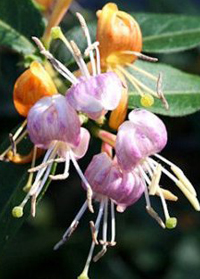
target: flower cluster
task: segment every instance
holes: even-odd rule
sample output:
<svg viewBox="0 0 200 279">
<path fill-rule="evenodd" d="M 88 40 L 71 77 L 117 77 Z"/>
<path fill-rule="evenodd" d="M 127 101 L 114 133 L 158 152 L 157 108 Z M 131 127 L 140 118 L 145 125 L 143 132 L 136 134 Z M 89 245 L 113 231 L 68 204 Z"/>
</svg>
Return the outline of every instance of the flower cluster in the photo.
<svg viewBox="0 0 200 279">
<path fill-rule="evenodd" d="M 61 239 L 55 246 L 56 251 L 69 237 L 76 228 L 87 207 L 93 213 L 93 200 L 100 204 L 96 222 L 91 221 L 92 243 L 84 269 L 79 279 L 88 278 L 88 271 L 95 246 L 100 244 L 102 248 L 93 259 L 96 261 L 104 255 L 108 247 L 116 245 L 115 209 L 121 213 L 128 207 L 134 204 L 144 195 L 146 202 L 146 211 L 164 228 L 174 228 L 177 222 L 176 218 L 170 216 L 166 200 L 176 201 L 177 197 L 171 192 L 160 185 L 162 173 L 169 177 L 184 194 L 196 210 L 200 211 L 200 206 L 193 186 L 180 169 L 173 163 L 159 154 L 167 144 L 168 137 L 165 125 L 159 117 L 144 109 L 135 109 L 128 114 L 128 120 L 125 120 L 127 116 L 128 89 L 126 82 L 127 77 L 141 94 L 143 104 L 148 104 L 151 98 L 142 92 L 141 87 L 159 98 L 166 104 L 163 94 L 159 90 L 155 92 L 145 88 L 143 84 L 127 72 L 124 67 L 131 65 L 136 71 L 142 71 L 132 65 L 136 58 L 151 59 L 141 54 L 142 44 L 142 37 L 140 28 L 136 21 L 129 15 L 118 10 L 116 4 L 108 3 L 98 14 L 97 42 L 92 43 L 89 31 L 84 18 L 77 13 L 88 46 L 84 54 L 89 57 L 90 62 L 87 66 L 80 50 L 74 41 L 68 41 L 58 27 L 52 29 L 52 38 L 62 40 L 72 55 L 79 69 L 79 77 L 73 73 L 47 50 L 38 38 L 32 37 L 42 54 L 50 62 L 54 69 L 72 84 L 63 96 L 59 93 L 50 77 L 40 63 L 34 61 L 28 70 L 23 73 L 16 82 L 14 89 L 14 103 L 18 112 L 27 118 L 22 125 L 11 138 L 11 146 L 2 154 L 1 158 L 17 162 L 16 146 L 27 133 L 34 146 L 31 156 L 32 160 L 28 182 L 24 189 L 27 193 L 20 205 L 14 207 L 12 213 L 14 217 L 22 217 L 24 207 L 30 199 L 32 216 L 36 215 L 36 203 L 48 180 L 56 180 L 65 179 L 69 176 L 70 162 L 72 162 L 82 181 L 82 187 L 87 193 L 86 201 Z M 77 161 L 85 155 L 88 149 L 91 134 L 102 140 L 102 148 L 101 153 L 94 155 L 84 174 L 80 168 Z M 153 194 L 159 196 L 163 207 L 164 219 L 153 209 L 150 198 Z M 109 129 L 103 130 L 102 125 L 107 128 L 105 116 L 111 110 L 109 123 L 112 128 L 117 129 L 117 134 L 111 133 Z M 55 164 L 64 162 L 64 172 L 60 174 L 52 174 Z M 35 167 L 37 154 L 41 151 L 45 154 L 41 164 Z M 109 213 L 111 217 L 110 239 L 108 235 L 108 217 Z M 143 71 L 144 74 L 149 76 L 155 80 L 153 76 Z M 103 218 L 102 230 L 99 228 Z M 98 238 L 101 230 L 103 237 Z"/>
</svg>

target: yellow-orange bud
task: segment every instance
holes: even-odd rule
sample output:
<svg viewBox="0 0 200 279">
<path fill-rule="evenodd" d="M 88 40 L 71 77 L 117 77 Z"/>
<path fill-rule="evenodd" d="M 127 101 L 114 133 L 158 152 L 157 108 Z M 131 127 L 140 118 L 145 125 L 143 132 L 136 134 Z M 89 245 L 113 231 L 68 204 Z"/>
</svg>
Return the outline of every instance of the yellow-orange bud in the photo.
<svg viewBox="0 0 200 279">
<path fill-rule="evenodd" d="M 110 66 L 115 68 L 115 65 L 125 65 L 126 63 L 130 63 L 135 62 L 136 56 L 127 52 L 130 51 L 141 52 L 142 48 L 142 36 L 140 28 L 138 24 L 132 16 L 123 11 L 119 11 L 117 5 L 113 3 L 109 3 L 104 6 L 102 10 L 97 11 L 98 22 L 97 25 L 97 40 L 100 44 L 99 47 L 101 58 L 101 66 L 105 69 Z"/>
<path fill-rule="evenodd" d="M 128 108 L 128 88 L 126 82 L 126 80 L 122 74 L 116 69 L 115 70 L 116 74 L 118 75 L 121 80 L 123 84 L 122 94 L 121 99 L 117 108 L 112 111 L 110 115 L 109 121 L 109 125 L 112 129 L 117 130 L 120 125 L 122 124 L 126 117 Z"/>
<path fill-rule="evenodd" d="M 30 109 L 37 101 L 43 97 L 52 95 L 57 93 L 57 90 L 51 78 L 47 72 L 39 62 L 35 61 L 33 62 L 32 62 L 29 69 L 28 69 L 21 75 L 19 77 L 16 81 L 14 86 L 13 97 L 15 107 L 19 114 L 26 117 Z"/>
</svg>

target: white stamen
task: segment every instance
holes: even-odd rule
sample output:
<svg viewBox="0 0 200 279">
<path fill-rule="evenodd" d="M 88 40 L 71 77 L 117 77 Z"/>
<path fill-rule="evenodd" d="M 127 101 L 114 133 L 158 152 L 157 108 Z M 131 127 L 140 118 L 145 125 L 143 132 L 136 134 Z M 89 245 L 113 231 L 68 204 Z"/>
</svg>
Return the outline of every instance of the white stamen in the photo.
<svg viewBox="0 0 200 279">
<path fill-rule="evenodd" d="M 89 268 L 93 253 L 95 247 L 95 243 L 93 240 L 92 242 L 88 256 L 85 266 L 82 273 L 81 274 L 82 276 L 85 275 L 87 276 Z M 96 238 L 97 238 L 99 230 L 99 228 L 100 224 L 104 209 L 104 200 L 102 200 L 100 204 L 100 206 L 97 218 L 95 224 L 96 234 Z"/>
<path fill-rule="evenodd" d="M 162 220 L 159 216 L 157 212 L 152 208 L 150 201 L 150 199 L 148 191 L 147 186 L 145 188 L 144 194 L 145 192 L 146 208 L 147 211 L 149 215 L 150 214 L 151 217 L 155 219 L 162 228 L 165 228 L 165 225 Z M 138 168 L 140 175 L 144 182 L 146 184 L 145 179 L 149 185 L 150 184 L 150 180 L 141 166 L 138 166 Z"/>
<path fill-rule="evenodd" d="M 81 208 L 75 217 L 71 224 L 68 228 L 63 235 L 61 240 L 54 246 L 54 250 L 56 250 L 65 243 L 74 231 L 78 225 L 80 220 L 85 212 L 87 208 L 87 201 L 85 201 Z"/>
<path fill-rule="evenodd" d="M 159 193 L 162 204 L 165 217 L 165 218 L 167 221 L 170 217 L 167 206 L 165 199 L 161 190 L 159 186 L 157 188 Z"/>
<path fill-rule="evenodd" d="M 86 22 L 82 15 L 80 13 L 76 13 L 76 15 L 78 18 L 80 23 L 85 36 L 87 40 L 87 42 L 89 49 L 89 54 L 92 67 L 93 76 L 97 75 L 96 74 L 96 68 L 94 56 L 92 48 L 90 48 L 92 44 L 91 41 L 91 39 L 88 27 L 87 26 Z"/>
<path fill-rule="evenodd" d="M 124 68 L 118 65 L 117 67 L 128 79 L 133 81 L 134 82 L 139 86 L 148 92 L 152 95 L 158 98 L 159 97 L 157 93 L 156 92 L 152 90 L 144 84 L 141 82 L 136 78 L 132 75 L 130 74 L 125 70 L 124 69 Z"/>
<path fill-rule="evenodd" d="M 106 253 L 107 249 L 107 244 L 108 246 L 107 239 L 107 229 L 108 213 L 108 198 L 105 198 L 104 212 L 103 225 L 103 241 L 100 241 L 100 242 L 103 246 L 101 251 L 93 258 L 93 261 L 96 262 Z"/>
<path fill-rule="evenodd" d="M 78 79 L 70 72 L 68 68 L 64 66 L 61 62 L 54 58 L 54 57 L 50 52 L 46 50 L 41 41 L 36 37 L 32 37 L 32 38 L 37 45 L 41 53 L 42 54 L 49 60 L 52 65 L 59 73 L 73 84 L 74 84 L 78 83 Z"/>
<path fill-rule="evenodd" d="M 159 163 L 155 169 L 154 167 L 154 172 L 152 177 L 151 182 L 149 186 L 149 194 L 151 195 L 155 195 L 156 192 L 159 186 L 160 179 L 161 177 L 161 172 L 162 174 L 161 170 L 162 168 L 160 164 Z"/>
<path fill-rule="evenodd" d="M 193 206 L 196 209 L 194 210 L 200 211 L 200 206 L 198 201 L 196 197 L 192 194 L 191 193 L 185 186 L 181 181 L 180 181 L 173 175 L 163 167 L 162 168 L 162 172 L 166 174 L 171 180 L 175 182 L 175 183 L 178 187 L 183 193 L 187 198 Z M 152 159 L 151 158 L 147 159 L 150 161 L 155 165 L 159 164 L 158 163 Z"/>
<path fill-rule="evenodd" d="M 79 64 L 80 69 L 83 75 L 88 79 L 90 78 L 90 74 L 86 64 L 83 58 L 80 50 L 77 45 L 74 41 L 70 41 L 71 46 Z"/>
<path fill-rule="evenodd" d="M 127 66 L 130 67 L 136 71 L 137 71 L 143 74 L 149 78 L 157 82 L 158 78 L 150 73 L 138 67 L 136 67 L 136 66 L 129 63 L 126 63 Z"/>
<path fill-rule="evenodd" d="M 111 245 L 113 244 L 114 246 L 115 242 L 116 232 L 115 215 L 115 210 L 114 203 L 111 199 Z"/>
<path fill-rule="evenodd" d="M 89 210 L 93 213 L 94 212 L 92 204 L 92 198 L 93 192 L 91 187 L 89 183 L 85 177 L 78 164 L 74 156 L 72 151 L 70 149 L 69 153 L 71 161 L 72 159 L 73 164 L 81 179 L 85 185 L 87 189 L 87 194 L 88 206 Z"/>
<path fill-rule="evenodd" d="M 62 180 L 66 179 L 69 175 L 69 167 L 70 163 L 69 165 L 70 162 L 69 153 L 67 152 L 65 160 L 65 166 L 63 174 L 53 175 L 48 176 L 53 180 Z"/>
</svg>

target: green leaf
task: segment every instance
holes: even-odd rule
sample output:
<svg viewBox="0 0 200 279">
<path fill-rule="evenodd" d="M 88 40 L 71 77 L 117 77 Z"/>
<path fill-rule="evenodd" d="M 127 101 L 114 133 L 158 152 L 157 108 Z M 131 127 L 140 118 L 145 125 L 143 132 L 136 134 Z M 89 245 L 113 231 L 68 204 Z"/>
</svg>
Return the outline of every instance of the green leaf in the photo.
<svg viewBox="0 0 200 279">
<path fill-rule="evenodd" d="M 153 106 L 148 109 L 156 113 L 164 115 L 173 116 L 181 116 L 190 114 L 195 112 L 200 109 L 200 77 L 195 75 L 185 73 L 170 66 L 165 65 L 160 63 L 150 63 L 141 61 L 137 61 L 134 66 L 138 67 L 156 76 L 160 73 L 164 74 L 163 75 L 163 81 L 162 86 L 164 94 L 169 104 L 169 110 L 166 110 L 159 99 L 155 98 L 155 102 Z M 129 84 L 129 108 L 141 107 L 140 101 L 140 97 L 138 93 L 133 86 L 134 85 Z M 146 77 L 142 74 L 128 67 L 128 71 L 132 74 L 138 79 L 153 90 L 156 90 L 156 82 Z M 147 91 L 144 92 L 147 93 Z"/>
<path fill-rule="evenodd" d="M 31 42 L 25 37 L 12 28 L 8 25 L 0 20 L 0 45 L 8 47 L 20 53 L 27 54 L 33 53 L 35 49 L 35 48 Z"/>
<path fill-rule="evenodd" d="M 134 14 L 134 16 L 140 25 L 142 30 L 143 38 L 143 52 L 160 53 L 164 53 L 177 52 L 196 47 L 200 44 L 200 17 L 196 16 L 190 16 L 170 14 L 162 14 L 140 13 L 138 14 Z"/>
<path fill-rule="evenodd" d="M 0 45 L 5 46 L 11 48 L 16 51 L 25 54 L 33 53 L 35 46 L 31 42 L 31 36 L 41 37 L 44 31 L 44 22 L 43 18 L 37 9 L 34 5 L 31 0 L 1 0 L 0 3 Z"/>
</svg>

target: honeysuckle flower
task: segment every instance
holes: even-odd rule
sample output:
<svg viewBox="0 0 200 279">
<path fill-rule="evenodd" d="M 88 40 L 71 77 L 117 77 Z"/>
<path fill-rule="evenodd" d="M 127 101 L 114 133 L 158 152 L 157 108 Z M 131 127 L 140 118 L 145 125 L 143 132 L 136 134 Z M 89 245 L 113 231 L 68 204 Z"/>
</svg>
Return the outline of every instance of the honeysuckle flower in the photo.
<svg viewBox="0 0 200 279">
<path fill-rule="evenodd" d="M 48 73 L 40 63 L 36 61 L 31 63 L 29 68 L 19 76 L 15 83 L 13 93 L 13 99 L 14 105 L 18 113 L 26 118 L 27 116 L 30 109 L 37 101 L 43 97 L 47 96 L 51 96 L 58 93 L 53 81 Z M 16 146 L 27 134 L 26 126 L 27 122 L 27 118 L 22 124 L 17 130 L 14 135 L 10 134 L 11 145 L 3 152 L 0 156 L 2 160 L 7 159 L 16 163 L 25 163 L 32 156 L 20 156 L 20 154 L 17 154 Z"/>
<path fill-rule="evenodd" d="M 166 205 L 163 188 L 159 185 L 162 172 L 172 180 L 188 199 L 195 209 L 199 212 L 200 208 L 196 195 L 196 191 L 181 169 L 164 157 L 158 154 L 165 146 L 167 142 L 167 132 L 164 123 L 157 116 L 150 112 L 142 109 L 135 109 L 129 115 L 129 121 L 124 122 L 119 128 L 116 139 L 115 147 L 116 155 L 119 165 L 123 171 L 137 171 L 140 175 L 146 185 L 145 197 L 147 204 L 147 209 L 151 215 L 156 218 L 159 223 L 164 227 L 176 226 L 176 219 L 170 217 Z M 159 194 L 163 207 L 166 220 L 164 224 L 154 211 L 152 214 L 152 209 L 149 197 L 149 193 L 151 195 Z M 160 163 L 164 163 L 171 169 L 172 173 Z M 160 162 L 156 161 L 152 156 L 157 158 Z"/>
<path fill-rule="evenodd" d="M 84 174 L 90 184 L 93 191 L 93 198 L 100 203 L 98 215 L 95 224 L 90 222 L 93 240 L 91 246 L 87 261 L 83 271 L 79 278 L 87 277 L 90 263 L 95 245 L 100 243 L 102 246 L 102 250 L 94 257 L 94 261 L 96 261 L 105 254 L 108 246 L 113 246 L 116 244 L 115 239 L 116 232 L 115 231 L 115 204 L 117 211 L 121 212 L 124 211 L 126 207 L 132 205 L 140 198 L 144 191 L 145 185 L 137 172 L 122 172 L 117 163 L 117 159 L 112 160 L 104 151 L 101 154 L 95 155 L 86 170 Z M 66 241 L 78 224 L 79 221 L 86 209 L 86 204 L 84 203 L 81 209 L 68 229 L 63 236 L 62 240 L 54 248 L 57 249 Z M 110 203 L 111 227 L 111 238 L 108 242 L 108 211 L 109 205 Z M 102 240 L 97 240 L 101 221 L 103 217 L 102 234 Z M 83 182 L 83 187 L 87 189 L 84 183 Z"/>
<path fill-rule="evenodd" d="M 86 129 L 81 127 L 77 113 L 70 105 L 62 95 L 58 94 L 51 96 L 42 98 L 33 106 L 29 112 L 27 120 L 27 128 L 29 136 L 36 148 L 41 148 L 47 150 L 43 160 L 39 166 L 31 168 L 28 172 L 37 172 L 36 176 L 26 196 L 20 205 L 13 209 L 13 215 L 18 218 L 22 216 L 17 216 L 16 212 L 21 211 L 29 199 L 30 197 L 32 200 L 32 215 L 35 216 L 35 205 L 37 198 L 43 189 L 47 180 L 49 177 L 54 180 L 67 178 L 69 174 L 69 164 L 71 159 L 79 175 L 86 185 L 88 192 L 88 204 L 91 211 L 92 211 L 91 198 L 92 192 L 89 184 L 85 178 L 76 160 L 84 156 L 87 150 L 90 137 L 89 133 Z M 65 164 L 64 173 L 57 175 L 50 175 L 51 170 L 55 162 L 64 162 Z"/>
<path fill-rule="evenodd" d="M 80 22 L 87 40 L 88 47 L 85 52 L 90 58 L 92 69 L 92 75 L 90 75 L 89 71 L 84 61 L 81 53 L 78 47 L 74 41 L 69 42 L 64 36 L 59 28 L 54 28 L 52 34 L 53 38 L 59 38 L 63 41 L 70 51 L 76 62 L 79 68 L 81 73 L 81 77 L 77 78 L 60 62 L 53 57 L 51 53 L 46 50 L 42 44 L 37 38 L 33 38 L 39 48 L 41 52 L 52 64 L 56 70 L 64 76 L 67 80 L 71 82 L 72 86 L 66 93 L 66 97 L 70 104 L 77 110 L 85 114 L 94 120 L 98 120 L 98 118 L 105 115 L 108 112 L 106 111 L 115 109 L 118 105 L 121 98 L 122 90 L 122 84 L 120 80 L 116 74 L 112 72 L 105 73 L 101 73 L 99 52 L 98 48 L 98 44 L 96 42 L 92 44 L 88 28 L 84 19 L 81 15 L 77 13 L 77 16 Z M 94 55 L 94 50 L 96 54 L 96 61 Z"/>
<path fill-rule="evenodd" d="M 94 76 L 89 79 L 82 77 L 80 78 L 78 83 L 71 87 L 67 92 L 66 97 L 70 104 L 77 110 L 85 113 L 92 119 L 96 120 L 105 114 L 108 110 L 112 110 L 118 106 L 121 96 L 122 90 L 122 86 L 121 82 L 115 73 L 109 72 L 110 73 L 105 73 Z"/>
<path fill-rule="evenodd" d="M 134 87 L 141 97 L 141 103 L 145 108 L 153 105 L 154 101 L 153 97 L 156 97 L 162 100 L 166 108 L 169 108 L 161 89 L 161 76 L 157 77 L 134 65 L 133 64 L 137 58 L 153 62 L 158 60 L 156 58 L 152 58 L 141 54 L 142 46 L 142 35 L 140 27 L 136 20 L 132 16 L 125 12 L 118 10 L 117 4 L 111 3 L 107 3 L 101 10 L 97 11 L 97 40 L 99 43 L 99 48 L 101 60 L 101 66 L 104 71 L 115 71 L 122 80 L 126 88 L 126 80 L 128 80 Z M 110 128 L 117 129 L 124 120 L 125 120 L 127 111 L 128 102 L 128 90 L 126 90 L 122 96 L 119 106 L 112 112 L 109 121 Z M 156 91 L 148 87 L 126 70 L 126 67 L 130 67 L 134 70 L 144 75 L 157 83 L 157 87 Z"/>
</svg>

